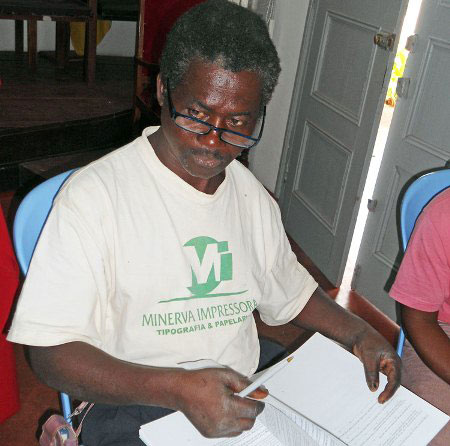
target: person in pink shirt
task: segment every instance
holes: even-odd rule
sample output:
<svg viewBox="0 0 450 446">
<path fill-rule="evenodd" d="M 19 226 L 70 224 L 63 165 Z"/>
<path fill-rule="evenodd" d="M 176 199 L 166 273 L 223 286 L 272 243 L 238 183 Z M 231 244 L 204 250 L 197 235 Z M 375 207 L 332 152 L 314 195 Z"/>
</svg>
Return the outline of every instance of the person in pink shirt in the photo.
<svg viewBox="0 0 450 446">
<path fill-rule="evenodd" d="M 394 283 L 390 291 L 389 295 L 401 304 L 401 322 L 407 338 L 402 359 L 404 366 L 402 384 L 446 413 L 450 415 L 450 188 L 437 195 L 425 208 L 418 219 L 408 244 L 407 249 Z M 430 445 L 450 445 L 450 427 L 448 424 Z"/>
</svg>

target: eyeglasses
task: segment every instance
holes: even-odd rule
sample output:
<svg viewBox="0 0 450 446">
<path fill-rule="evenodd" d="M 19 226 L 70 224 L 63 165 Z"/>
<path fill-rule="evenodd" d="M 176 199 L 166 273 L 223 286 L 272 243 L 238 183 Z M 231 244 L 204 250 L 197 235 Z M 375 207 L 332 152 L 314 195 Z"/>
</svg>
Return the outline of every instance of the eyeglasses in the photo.
<svg viewBox="0 0 450 446">
<path fill-rule="evenodd" d="M 262 114 L 256 123 L 255 128 L 251 136 L 242 133 L 227 129 L 216 127 L 209 123 L 192 116 L 187 115 L 177 112 L 172 102 L 170 92 L 169 79 L 167 79 L 167 93 L 168 103 L 170 111 L 170 115 L 175 124 L 182 129 L 192 133 L 204 135 L 208 134 L 212 130 L 218 132 L 220 140 L 237 147 L 248 149 L 255 146 L 261 139 L 265 121 L 266 107 L 264 107 Z"/>
</svg>

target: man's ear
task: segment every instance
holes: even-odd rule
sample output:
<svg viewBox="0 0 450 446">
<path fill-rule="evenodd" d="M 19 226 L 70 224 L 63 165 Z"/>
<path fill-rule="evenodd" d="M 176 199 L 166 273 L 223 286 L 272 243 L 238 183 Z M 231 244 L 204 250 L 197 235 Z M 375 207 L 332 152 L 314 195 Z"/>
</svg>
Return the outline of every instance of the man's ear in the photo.
<svg viewBox="0 0 450 446">
<path fill-rule="evenodd" d="M 162 107 L 164 103 L 164 87 L 163 83 L 160 72 L 157 76 L 156 83 L 156 92 L 157 100 L 160 106 Z"/>
</svg>

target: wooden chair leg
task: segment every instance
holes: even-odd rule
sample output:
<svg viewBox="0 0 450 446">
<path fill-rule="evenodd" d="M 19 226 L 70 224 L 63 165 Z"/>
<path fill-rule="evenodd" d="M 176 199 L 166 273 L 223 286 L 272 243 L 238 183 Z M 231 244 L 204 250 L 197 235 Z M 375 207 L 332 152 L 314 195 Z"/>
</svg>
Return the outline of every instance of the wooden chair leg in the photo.
<svg viewBox="0 0 450 446">
<path fill-rule="evenodd" d="M 65 67 L 67 63 L 69 58 L 70 42 L 70 22 L 64 21 L 56 21 L 56 51 L 56 62 L 57 68 L 61 69 Z"/>
<path fill-rule="evenodd" d="M 36 70 L 37 54 L 37 20 L 33 19 L 27 19 L 27 30 L 28 52 L 28 59 L 29 65 L 32 70 Z"/>
<path fill-rule="evenodd" d="M 84 74 L 86 82 L 90 85 L 94 83 L 95 79 L 96 61 L 96 48 L 97 26 L 97 22 L 96 18 L 94 19 L 90 19 L 86 24 L 85 42 L 84 61 Z"/>
<path fill-rule="evenodd" d="M 64 30 L 64 46 L 63 50 L 64 58 L 64 64 L 68 64 L 70 57 L 70 22 L 63 22 L 65 23 Z"/>
<path fill-rule="evenodd" d="M 16 56 L 22 56 L 24 51 L 24 24 L 23 20 L 15 20 L 15 52 Z"/>
</svg>

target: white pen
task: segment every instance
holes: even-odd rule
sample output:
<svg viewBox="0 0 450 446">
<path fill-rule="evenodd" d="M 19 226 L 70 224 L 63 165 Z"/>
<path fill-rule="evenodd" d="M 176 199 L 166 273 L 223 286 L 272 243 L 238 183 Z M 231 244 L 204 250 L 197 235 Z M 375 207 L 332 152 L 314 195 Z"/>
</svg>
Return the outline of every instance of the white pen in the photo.
<svg viewBox="0 0 450 446">
<path fill-rule="evenodd" d="M 246 397 L 252 392 L 287 365 L 294 359 L 294 356 L 289 356 L 289 357 L 281 361 L 270 368 L 251 384 L 236 395 L 242 397 Z"/>
</svg>

